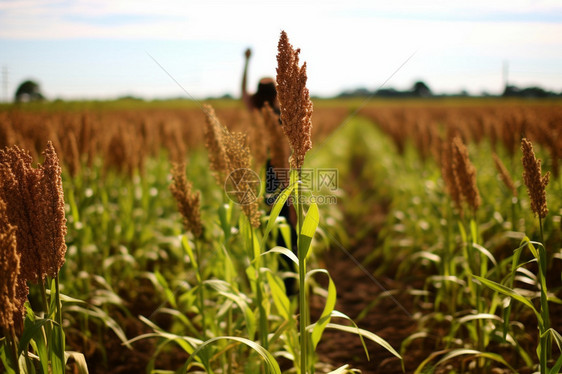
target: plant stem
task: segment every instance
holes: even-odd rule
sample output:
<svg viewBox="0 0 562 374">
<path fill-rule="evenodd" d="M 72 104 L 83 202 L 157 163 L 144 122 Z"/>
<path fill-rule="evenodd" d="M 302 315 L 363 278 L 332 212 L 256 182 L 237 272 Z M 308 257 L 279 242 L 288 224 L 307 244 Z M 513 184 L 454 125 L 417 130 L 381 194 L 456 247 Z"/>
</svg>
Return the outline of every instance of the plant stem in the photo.
<svg viewBox="0 0 562 374">
<path fill-rule="evenodd" d="M 305 283 L 306 269 L 306 259 L 303 252 L 301 254 L 301 235 L 304 215 L 302 204 L 300 203 L 301 187 L 301 183 L 298 183 L 296 187 L 296 197 L 297 223 L 297 228 L 298 238 L 297 243 L 298 249 L 299 271 L 299 306 L 300 348 L 301 352 L 300 373 L 303 374 L 307 374 L 308 362 L 308 342 L 306 328 L 308 317 L 308 308 L 306 300 L 306 287 Z M 300 180 L 300 169 L 299 172 L 299 182 Z"/>
<path fill-rule="evenodd" d="M 206 328 L 204 304 L 205 298 L 203 282 L 202 262 L 199 245 L 197 240 L 194 240 L 194 244 L 198 263 L 197 267 L 197 271 L 199 283 L 199 288 L 198 292 L 199 298 L 199 311 L 201 315 L 202 340 L 206 340 Z"/>
<path fill-rule="evenodd" d="M 42 297 L 43 309 L 43 310 L 45 314 L 44 318 L 49 318 L 49 309 L 47 299 L 45 284 L 45 280 L 40 280 L 40 289 Z"/>
<path fill-rule="evenodd" d="M 13 359 L 13 361 L 14 369 L 16 374 L 20 374 L 18 355 L 17 340 L 14 326 L 12 325 L 10 329 L 9 334 L 5 334 L 8 338 L 8 340 L 7 344 L 10 345 L 11 349 L 11 355 Z"/>
<path fill-rule="evenodd" d="M 62 320 L 62 305 L 60 297 L 60 293 L 59 274 L 57 273 L 55 277 L 55 292 L 56 314 L 55 319 L 59 326 L 60 330 L 60 335 L 57 336 L 60 340 L 58 346 L 60 348 L 59 352 L 60 356 L 59 358 L 64 372 L 65 360 L 64 354 L 65 352 L 65 340 L 63 327 Z"/>
<path fill-rule="evenodd" d="M 546 270 L 547 265 L 546 256 L 546 251 L 544 247 L 544 242 L 542 218 L 539 215 L 539 220 L 540 238 L 542 245 L 539 245 L 537 249 L 539 256 L 538 260 L 539 262 L 538 267 L 540 287 L 540 293 L 541 316 L 543 321 L 541 330 L 539 327 L 540 339 L 539 337 L 540 353 L 540 368 L 541 374 L 546 374 L 548 371 L 547 362 L 549 358 L 550 348 L 550 342 L 549 338 L 545 333 L 550 327 L 549 310 L 546 283 Z"/>
<path fill-rule="evenodd" d="M 263 305 L 262 282 L 262 277 L 260 267 L 261 267 L 260 260 L 261 260 L 259 254 L 257 259 L 255 257 L 256 275 L 256 293 L 258 306 L 259 310 L 260 338 L 261 345 L 267 350 L 269 349 L 268 339 L 267 320 L 265 309 Z M 253 254 L 254 252 L 254 230 L 251 225 L 248 218 L 248 224 L 250 228 L 250 243 Z"/>
</svg>

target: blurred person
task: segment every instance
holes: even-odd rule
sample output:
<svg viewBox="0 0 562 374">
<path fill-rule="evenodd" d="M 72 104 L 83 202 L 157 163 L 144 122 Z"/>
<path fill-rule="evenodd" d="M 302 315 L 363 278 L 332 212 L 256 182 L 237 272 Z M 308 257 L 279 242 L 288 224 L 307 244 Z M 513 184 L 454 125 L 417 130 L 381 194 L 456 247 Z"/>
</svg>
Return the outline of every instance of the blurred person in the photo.
<svg viewBox="0 0 562 374">
<path fill-rule="evenodd" d="M 242 80 L 242 84 L 241 88 L 243 101 L 248 110 L 260 110 L 264 107 L 266 102 L 269 104 L 276 114 L 280 114 L 279 106 L 277 98 L 276 84 L 274 79 L 270 77 L 261 78 L 258 84 L 256 93 L 250 94 L 247 90 L 247 77 L 249 62 L 251 55 L 251 49 L 247 48 L 245 52 L 245 62 Z"/>
</svg>

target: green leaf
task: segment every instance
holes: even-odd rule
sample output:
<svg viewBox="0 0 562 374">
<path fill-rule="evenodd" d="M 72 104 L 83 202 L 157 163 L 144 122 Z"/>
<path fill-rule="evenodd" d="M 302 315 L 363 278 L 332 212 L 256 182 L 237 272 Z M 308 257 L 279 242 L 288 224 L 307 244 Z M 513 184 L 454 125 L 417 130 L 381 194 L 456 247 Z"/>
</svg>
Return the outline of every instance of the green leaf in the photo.
<svg viewBox="0 0 562 374">
<path fill-rule="evenodd" d="M 562 353 L 562 336 L 555 330 L 551 328 L 550 328 L 543 334 L 550 334 L 557 345 L 560 352 Z M 558 358 L 553 367 L 549 370 L 549 374 L 557 374 L 559 373 L 561 368 L 562 368 L 562 354 L 560 354 Z"/>
<path fill-rule="evenodd" d="M 156 271 L 155 269 L 154 274 L 158 282 L 162 287 L 167 300 L 174 308 L 177 307 L 176 304 L 175 296 L 173 292 L 170 288 L 167 281 L 166 280 L 162 274 L 157 270 Z"/>
<path fill-rule="evenodd" d="M 322 273 L 327 275 L 329 280 L 328 290 L 328 294 L 326 299 L 326 303 L 323 311 L 318 321 L 314 326 L 312 333 L 312 337 L 313 349 L 315 350 L 319 342 L 326 327 L 330 321 L 332 313 L 336 304 L 337 294 L 336 288 L 334 283 L 327 270 L 323 269 L 317 269 L 319 270 L 314 270 L 308 273 L 307 278 L 313 276 L 314 274 L 318 274 Z"/>
<path fill-rule="evenodd" d="M 182 235 L 181 240 L 182 247 L 185 252 L 190 260 L 192 265 L 197 273 L 198 265 L 197 259 L 195 258 L 192 247 L 191 246 L 186 235 Z"/>
<path fill-rule="evenodd" d="M 518 293 L 513 290 L 508 288 L 505 286 L 485 278 L 473 275 L 473 278 L 481 282 L 481 283 L 495 291 L 499 292 L 518 301 L 522 303 L 531 309 L 535 314 L 541 325 L 543 323 L 541 315 L 537 311 L 529 300 L 522 295 Z"/>
<path fill-rule="evenodd" d="M 277 253 L 282 254 L 286 256 L 291 260 L 298 266 L 298 258 L 292 251 L 288 249 L 283 247 L 277 246 L 262 254 L 262 256 L 268 254 L 273 253 Z"/>
<path fill-rule="evenodd" d="M 280 223 L 278 227 L 281 234 L 285 243 L 287 248 L 293 248 L 292 243 L 291 226 L 288 224 L 284 222 Z"/>
<path fill-rule="evenodd" d="M 128 340 L 125 334 L 117 322 L 112 318 L 103 310 L 93 305 L 89 305 L 88 308 L 76 305 L 72 305 L 65 308 L 66 312 L 75 312 L 99 319 L 104 323 L 106 327 L 110 328 L 115 334 L 123 343 L 128 349 L 133 349 L 133 347 L 129 345 Z"/>
<path fill-rule="evenodd" d="M 244 338 L 233 336 L 221 336 L 210 339 L 199 345 L 195 351 L 191 354 L 184 367 L 188 367 L 189 365 L 197 355 L 201 354 L 204 349 L 208 346 L 218 341 L 223 340 L 232 340 L 244 344 L 253 350 L 261 356 L 264 361 L 265 365 L 266 373 L 281 374 L 281 371 L 279 366 L 272 354 L 257 343 L 253 341 Z M 225 354 L 224 350 L 222 353 Z"/>
<path fill-rule="evenodd" d="M 276 223 L 277 218 L 279 215 L 285 203 L 297 184 L 297 182 L 292 182 L 288 187 L 279 194 L 277 198 L 275 203 L 272 208 L 268 218 L 268 223 L 264 232 L 263 239 L 264 243 L 266 241 L 269 234 L 273 228 Z"/>
<path fill-rule="evenodd" d="M 491 252 L 482 246 L 476 243 L 473 243 L 472 246 L 487 257 L 495 266 L 497 266 L 497 262 Z"/>
<path fill-rule="evenodd" d="M 477 242 L 479 241 L 478 234 L 478 228 L 475 220 L 471 218 L 470 223 L 470 228 L 472 239 L 473 242 Z"/>
<path fill-rule="evenodd" d="M 317 204 L 313 201 L 310 206 L 304 219 L 301 231 L 299 237 L 299 257 L 302 257 L 302 259 L 306 259 L 308 253 L 310 248 L 310 245 L 319 223 L 319 212 Z"/>
<path fill-rule="evenodd" d="M 65 361 L 64 357 L 65 347 L 65 339 L 64 332 L 61 326 L 57 324 L 53 324 L 51 330 L 50 352 L 52 369 L 52 373 L 58 373 L 65 374 Z"/>
<path fill-rule="evenodd" d="M 256 331 L 256 319 L 254 314 L 252 310 L 245 301 L 244 297 L 234 290 L 231 285 L 226 282 L 219 280 L 208 280 L 203 283 L 209 286 L 216 290 L 219 294 L 233 301 L 240 309 L 243 313 L 245 319 L 246 325 L 248 332 L 248 337 L 253 339 Z"/>
<path fill-rule="evenodd" d="M 291 318 L 290 313 L 290 302 L 286 294 L 285 287 L 281 279 L 270 272 L 267 272 L 266 274 L 271 291 L 273 301 L 279 313 L 283 319 L 287 320 Z"/>
<path fill-rule="evenodd" d="M 194 348 L 202 343 L 202 341 L 193 337 L 183 336 L 178 335 L 166 332 L 159 327 L 143 316 L 139 316 L 139 319 L 153 329 L 156 332 L 138 336 L 134 338 L 127 341 L 126 344 L 129 345 L 134 342 L 145 338 L 156 337 L 164 338 L 169 342 L 174 342 L 178 344 L 186 353 L 191 354 L 194 352 Z"/>
<path fill-rule="evenodd" d="M 325 328 L 331 328 L 346 332 L 347 332 L 359 335 L 360 337 L 364 337 L 380 345 L 396 357 L 402 360 L 401 356 L 387 341 L 375 334 L 369 331 L 355 327 L 341 325 L 337 324 L 329 323 Z"/>
<path fill-rule="evenodd" d="M 225 242 L 228 242 L 229 239 L 231 234 L 231 223 L 230 225 L 232 214 L 232 206 L 229 204 L 223 204 L 219 207 L 218 212 L 219 218 L 222 230 L 225 238 Z"/>
<path fill-rule="evenodd" d="M 458 349 L 451 352 L 447 354 L 436 363 L 436 367 L 437 366 L 449 360 L 459 356 L 466 355 L 473 355 L 477 357 L 481 357 L 493 360 L 500 363 L 509 368 L 512 372 L 517 373 L 517 371 L 510 366 L 504 359 L 501 355 L 494 353 L 486 352 L 482 352 L 477 350 L 467 349 Z"/>
<path fill-rule="evenodd" d="M 47 319 L 37 319 L 33 321 L 26 320 L 25 328 L 21 337 L 19 341 L 19 349 L 18 353 L 23 352 L 29 344 L 32 339 L 38 340 L 43 338 L 42 331 L 43 326 L 50 323 L 51 321 Z"/>
<path fill-rule="evenodd" d="M 6 344 L 0 344 L 0 361 L 2 362 L 3 366 L 6 371 L 6 374 L 15 374 L 15 370 L 12 366 L 12 360 L 8 357 L 11 356 L 9 352 L 7 352 L 8 345 Z"/>
<path fill-rule="evenodd" d="M 337 368 L 337 369 L 330 372 L 327 374 L 343 374 L 348 372 L 349 370 L 349 365 L 347 364 Z"/>
</svg>

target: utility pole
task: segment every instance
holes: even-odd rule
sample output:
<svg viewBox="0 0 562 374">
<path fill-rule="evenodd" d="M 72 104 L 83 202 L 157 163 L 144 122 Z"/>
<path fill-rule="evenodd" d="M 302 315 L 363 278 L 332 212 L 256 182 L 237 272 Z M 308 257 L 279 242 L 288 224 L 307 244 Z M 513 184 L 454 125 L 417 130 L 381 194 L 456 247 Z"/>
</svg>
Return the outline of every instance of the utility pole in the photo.
<svg viewBox="0 0 562 374">
<path fill-rule="evenodd" d="M 504 90 L 507 88 L 508 84 L 508 61 L 506 60 L 504 60 L 503 65 L 503 88 Z"/>
<path fill-rule="evenodd" d="M 8 88 L 8 68 L 5 64 L 2 69 L 2 74 L 3 90 L 4 96 L 3 94 L 4 99 L 3 101 L 7 103 L 8 101 L 9 103 Z"/>
</svg>

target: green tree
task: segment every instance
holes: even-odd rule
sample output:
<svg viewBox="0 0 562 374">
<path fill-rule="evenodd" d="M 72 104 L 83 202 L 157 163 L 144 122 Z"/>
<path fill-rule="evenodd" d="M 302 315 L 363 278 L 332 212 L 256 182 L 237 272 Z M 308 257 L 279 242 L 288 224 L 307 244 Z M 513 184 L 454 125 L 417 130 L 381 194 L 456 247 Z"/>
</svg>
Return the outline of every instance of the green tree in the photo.
<svg viewBox="0 0 562 374">
<path fill-rule="evenodd" d="M 44 96 L 42 95 L 41 90 L 39 84 L 35 82 L 30 80 L 26 80 L 18 86 L 14 98 L 16 102 L 22 102 L 39 101 L 44 100 Z"/>
</svg>

